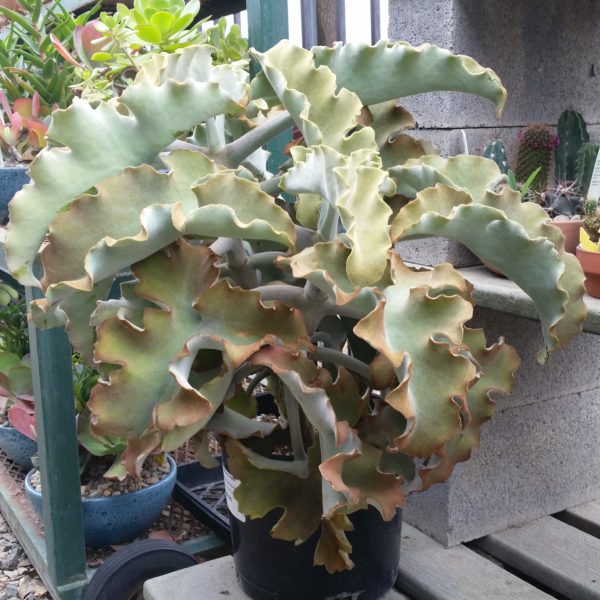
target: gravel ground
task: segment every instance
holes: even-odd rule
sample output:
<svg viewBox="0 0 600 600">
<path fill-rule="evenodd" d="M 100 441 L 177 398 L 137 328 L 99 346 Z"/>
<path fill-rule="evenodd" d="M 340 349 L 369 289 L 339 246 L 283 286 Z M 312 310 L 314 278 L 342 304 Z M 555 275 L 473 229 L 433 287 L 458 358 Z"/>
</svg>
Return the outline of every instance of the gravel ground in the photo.
<svg viewBox="0 0 600 600">
<path fill-rule="evenodd" d="M 46 589 L 8 525 L 0 512 L 0 600 L 52 600 Z M 164 509 L 158 522 L 142 537 L 148 537 L 171 540 L 179 542 L 198 537 L 208 533 L 207 528 L 196 520 L 190 513 L 178 504 L 172 502 Z M 87 549 L 87 564 L 89 568 L 98 568 L 106 558 L 127 545 L 122 544 L 95 550 Z"/>
<path fill-rule="evenodd" d="M 6 522 L 0 512 L 0 600 L 18 599 L 23 600 L 51 600 L 50 596 Z"/>
</svg>

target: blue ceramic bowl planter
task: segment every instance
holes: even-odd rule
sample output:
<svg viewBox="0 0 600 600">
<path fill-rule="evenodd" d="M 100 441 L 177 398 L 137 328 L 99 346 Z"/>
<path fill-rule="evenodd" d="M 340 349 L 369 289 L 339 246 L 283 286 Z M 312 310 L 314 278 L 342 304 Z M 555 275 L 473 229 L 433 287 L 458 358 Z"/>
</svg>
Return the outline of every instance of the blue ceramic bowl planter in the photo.
<svg viewBox="0 0 600 600">
<path fill-rule="evenodd" d="M 92 498 L 82 498 L 84 529 L 86 546 L 96 548 L 129 541 L 141 535 L 151 527 L 159 518 L 162 510 L 171 496 L 175 484 L 177 468 L 174 460 L 167 455 L 171 469 L 167 476 L 157 483 L 131 493 L 116 496 Z M 26 494 L 40 516 L 42 515 L 42 494 L 34 489 L 31 484 L 32 471 L 26 476 L 25 487 Z"/>
<path fill-rule="evenodd" d="M 29 182 L 29 177 L 27 173 L 27 167 L 18 166 L 16 167 L 0 167 L 0 225 L 6 223 L 8 219 L 8 203 L 12 198 L 25 184 Z"/>
<path fill-rule="evenodd" d="M 29 470 L 33 468 L 31 457 L 37 453 L 38 448 L 36 442 L 9 425 L 0 426 L 0 448 L 7 456 L 11 460 L 23 470 Z"/>
</svg>

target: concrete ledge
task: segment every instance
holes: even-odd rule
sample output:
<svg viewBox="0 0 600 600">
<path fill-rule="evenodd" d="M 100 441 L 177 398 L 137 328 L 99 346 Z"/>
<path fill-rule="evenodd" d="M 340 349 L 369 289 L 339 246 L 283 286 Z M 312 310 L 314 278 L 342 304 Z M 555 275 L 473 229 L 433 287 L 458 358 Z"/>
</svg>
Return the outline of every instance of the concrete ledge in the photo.
<svg viewBox="0 0 600 600">
<path fill-rule="evenodd" d="M 144 600 L 190 600 L 196 598 L 202 598 L 208 600 L 216 600 L 222 598 L 229 600 L 248 600 L 248 596 L 239 587 L 232 556 L 228 556 L 209 561 L 196 566 L 185 569 L 146 581 L 143 588 Z M 392 589 L 380 600 L 406 600 L 406 596 Z"/>
<path fill-rule="evenodd" d="M 533 302 L 517 285 L 507 279 L 494 274 L 484 267 L 461 268 L 462 275 L 475 286 L 473 297 L 477 306 L 531 319 L 537 319 L 538 315 Z M 600 300 L 585 294 L 585 302 L 588 309 L 588 313 L 583 330 L 595 334 L 600 334 Z"/>
</svg>

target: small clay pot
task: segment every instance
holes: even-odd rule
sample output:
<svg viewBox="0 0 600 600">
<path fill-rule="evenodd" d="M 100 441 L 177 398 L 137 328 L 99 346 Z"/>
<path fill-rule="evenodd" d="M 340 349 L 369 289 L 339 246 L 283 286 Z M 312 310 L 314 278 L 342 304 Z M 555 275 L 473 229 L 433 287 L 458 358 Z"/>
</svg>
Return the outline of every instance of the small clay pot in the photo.
<svg viewBox="0 0 600 600">
<path fill-rule="evenodd" d="M 586 276 L 585 287 L 588 294 L 593 297 L 600 298 L 600 253 L 587 251 L 585 250 L 579 245 L 576 249 L 576 254 L 584 271 Z"/>
<path fill-rule="evenodd" d="M 575 220 L 554 220 L 550 223 L 560 229 L 565 238 L 565 251 L 575 255 L 576 249 L 579 243 L 579 231 L 583 223 L 582 219 L 577 219 Z"/>
</svg>

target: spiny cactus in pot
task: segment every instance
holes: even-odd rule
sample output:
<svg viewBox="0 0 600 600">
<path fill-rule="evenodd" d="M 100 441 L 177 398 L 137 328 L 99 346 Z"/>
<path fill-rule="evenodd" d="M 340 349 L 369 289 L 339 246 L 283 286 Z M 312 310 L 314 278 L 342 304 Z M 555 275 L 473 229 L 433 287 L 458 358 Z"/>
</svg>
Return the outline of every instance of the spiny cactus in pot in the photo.
<svg viewBox="0 0 600 600">
<path fill-rule="evenodd" d="M 389 136 L 380 132 L 403 129 L 407 113 L 395 110 L 399 98 L 438 89 L 476 93 L 502 108 L 506 93 L 496 75 L 470 59 L 433 46 L 381 42 L 374 47 L 354 44 L 304 50 L 284 40 L 265 53 L 252 52 L 263 71 L 250 82 L 244 62 L 214 65 L 210 46 L 193 46 L 148 60 L 119 99 L 93 107 L 82 100 L 55 114 L 48 135 L 51 142 L 31 165 L 32 182 L 13 201 L 7 239 L 7 263 L 21 283 L 40 286 L 46 295 L 30 307 L 36 323 L 41 327 L 66 326 L 74 346 L 101 374 L 88 402 L 94 432 L 128 438 L 122 465 L 135 477 L 144 458 L 157 447 L 168 451 L 193 438 L 199 459 L 208 462 L 207 433 L 222 435 L 238 513 L 247 520 L 236 527 L 265 522 L 263 545 L 273 538 L 297 543 L 286 547 L 311 559 L 287 561 L 274 578 L 265 575 L 285 546 L 270 554 L 254 546 L 253 565 L 238 560 L 236 564 L 249 594 L 268 583 L 273 597 L 300 598 L 359 593 L 374 598 L 394 583 L 398 554 L 382 560 L 377 573 L 349 585 L 347 577 L 366 576 L 363 548 L 398 548 L 398 510 L 408 494 L 445 480 L 479 443 L 480 427 L 495 413 L 491 391 L 509 392 L 518 361 L 515 351 L 501 340 L 488 344 L 483 331 L 467 326 L 473 312 L 472 287 L 449 263 L 425 270 L 409 267 L 394 249 L 397 241 L 436 235 L 457 240 L 519 284 L 538 306 L 544 341 L 537 358 L 542 362 L 581 330 L 584 318 L 583 275 L 575 257 L 564 252 L 563 239 L 540 206 L 521 202 L 493 161 L 478 156 L 441 157 L 427 153 L 428 144 L 406 140 L 388 156 Z M 295 125 L 305 142 L 290 149 L 291 157 L 278 174 L 267 172 L 264 143 Z M 248 378 L 268 384 L 280 417 L 275 422 L 257 418 L 257 401 L 248 391 Z M 121 286 L 121 299 L 105 300 L 114 275 L 129 267 L 134 279 Z M 360 122 L 363 106 L 374 107 L 369 125 Z M 39 257 L 44 271 L 39 281 L 32 268 Z M 283 190 L 296 200 L 292 205 L 281 200 Z M 286 446 L 286 461 L 274 451 Z M 319 591 L 306 589 L 317 577 Z M 379 537 L 388 522 L 387 541 Z"/>
<path fill-rule="evenodd" d="M 524 182 L 539 167 L 538 173 L 531 184 L 531 190 L 539 192 L 545 189 L 548 181 L 553 151 L 559 143 L 558 139 L 545 124 L 533 124 L 519 132 L 519 145 L 515 173 L 517 181 Z"/>
<path fill-rule="evenodd" d="M 560 229 L 565 237 L 565 250 L 573 254 L 579 242 L 579 231 L 582 225 L 583 199 L 579 191 L 579 187 L 575 181 L 564 183 L 558 183 L 555 187 L 545 190 L 541 195 L 543 206 L 552 219 L 553 224 Z"/>
<path fill-rule="evenodd" d="M 600 146 L 592 143 L 586 143 L 581 146 L 577 156 L 576 169 L 576 181 L 579 187 L 579 190 L 584 198 L 586 198 L 588 193 L 593 171 Z"/>
<path fill-rule="evenodd" d="M 495 162 L 500 170 L 502 174 L 508 174 L 510 167 L 504 143 L 498 139 L 493 139 L 484 149 L 483 156 Z"/>
<path fill-rule="evenodd" d="M 583 144 L 589 142 L 589 136 L 586 124 L 581 113 L 573 110 L 565 110 L 559 117 L 557 128 L 558 144 L 555 149 L 555 179 L 558 181 L 571 182 L 575 180 L 576 176 L 576 166 L 578 154 Z"/>
</svg>

